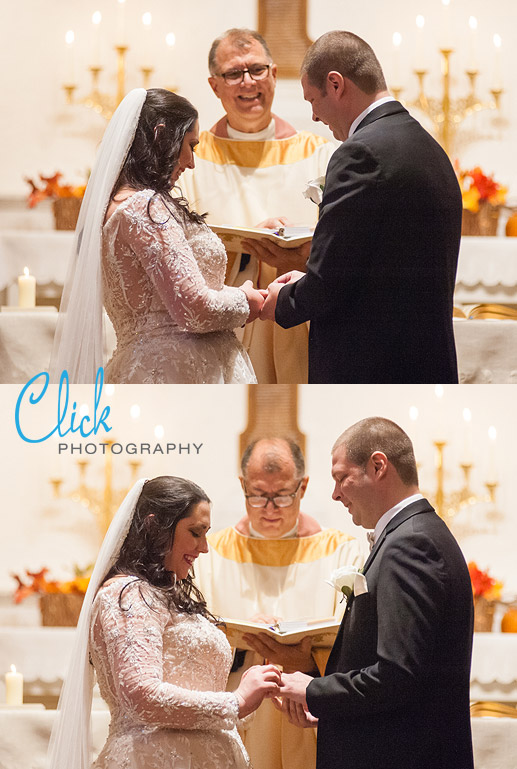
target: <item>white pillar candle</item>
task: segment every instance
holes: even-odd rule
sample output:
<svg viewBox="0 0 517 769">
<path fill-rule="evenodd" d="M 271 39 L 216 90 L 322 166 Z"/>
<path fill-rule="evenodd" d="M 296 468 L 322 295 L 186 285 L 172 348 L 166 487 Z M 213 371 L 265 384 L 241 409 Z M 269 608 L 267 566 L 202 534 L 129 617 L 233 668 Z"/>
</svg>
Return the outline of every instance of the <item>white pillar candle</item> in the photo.
<svg viewBox="0 0 517 769">
<path fill-rule="evenodd" d="M 15 666 L 11 664 L 11 670 L 5 674 L 6 702 L 9 705 L 18 706 L 23 704 L 23 675 L 17 671 Z"/>
<path fill-rule="evenodd" d="M 126 8 L 125 4 L 126 0 L 117 0 L 117 13 L 116 36 L 116 46 L 126 46 Z"/>
<path fill-rule="evenodd" d="M 417 28 L 415 38 L 415 70 L 419 71 L 423 71 L 426 69 L 424 39 L 424 34 L 425 18 L 421 15 L 416 16 L 416 26 Z"/>
<path fill-rule="evenodd" d="M 494 34 L 493 40 L 495 51 L 494 71 L 493 86 L 493 90 L 501 90 L 503 86 L 502 75 L 501 54 L 502 40 L 499 34 Z"/>
<path fill-rule="evenodd" d="M 100 26 L 102 19 L 101 11 L 95 11 L 92 16 L 92 62 L 91 66 L 97 68 L 101 66 L 100 45 Z"/>
<path fill-rule="evenodd" d="M 142 17 L 142 23 L 144 28 L 143 41 L 142 45 L 143 49 L 143 60 L 142 67 L 147 68 L 151 68 L 152 65 L 151 42 L 152 14 L 149 12 L 145 12 Z"/>
<path fill-rule="evenodd" d="M 495 448 L 497 433 L 495 426 L 490 426 L 488 430 L 489 443 L 488 448 L 488 469 L 487 476 L 488 474 L 487 482 L 496 484 L 498 477 L 496 462 L 496 452 Z"/>
<path fill-rule="evenodd" d="M 451 25 L 451 11 L 450 6 L 451 0 L 442 0 L 442 21 L 441 44 L 441 49 L 451 50 L 453 47 Z"/>
<path fill-rule="evenodd" d="M 166 34 L 165 41 L 167 46 L 169 50 L 168 63 L 169 71 L 168 76 L 168 80 L 171 84 L 175 84 L 175 77 L 174 70 L 175 72 L 174 49 L 176 38 L 174 32 L 170 32 Z"/>
<path fill-rule="evenodd" d="M 75 35 L 73 30 L 68 30 L 65 35 L 66 51 L 66 85 L 75 85 L 75 46 L 74 48 Z"/>
<path fill-rule="evenodd" d="M 463 410 L 464 429 L 463 442 L 463 454 L 461 460 L 462 464 L 471 464 L 472 460 L 471 446 L 472 438 L 471 434 L 472 426 L 471 424 L 472 418 L 471 410 L 466 407 Z"/>
<path fill-rule="evenodd" d="M 402 36 L 399 32 L 395 32 L 392 37 L 393 45 L 393 79 L 392 88 L 397 90 L 401 88 L 400 75 L 400 48 L 402 40 Z"/>
<path fill-rule="evenodd" d="M 18 277 L 18 306 L 22 308 L 31 308 L 36 306 L 36 280 L 34 276 L 30 275 L 28 267 L 24 267 L 24 275 Z"/>
<path fill-rule="evenodd" d="M 469 48 L 468 71 L 477 71 L 477 29 L 478 23 L 476 17 L 470 15 L 469 20 Z"/>
</svg>

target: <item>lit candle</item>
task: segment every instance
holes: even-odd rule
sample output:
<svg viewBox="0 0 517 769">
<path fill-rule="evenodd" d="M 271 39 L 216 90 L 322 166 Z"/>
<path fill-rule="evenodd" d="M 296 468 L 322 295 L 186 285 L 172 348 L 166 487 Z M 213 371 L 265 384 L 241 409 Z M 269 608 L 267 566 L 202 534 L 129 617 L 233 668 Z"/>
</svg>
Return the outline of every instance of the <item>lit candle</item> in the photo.
<svg viewBox="0 0 517 769">
<path fill-rule="evenodd" d="M 496 453 L 495 450 L 495 445 L 497 434 L 496 428 L 494 426 L 490 426 L 488 430 L 489 443 L 488 450 L 488 476 L 487 480 L 489 483 L 493 483 L 497 482 Z"/>
<path fill-rule="evenodd" d="M 476 17 L 470 15 L 468 24 L 470 30 L 469 37 L 469 50 L 468 71 L 477 71 L 477 29 L 478 23 Z"/>
<path fill-rule="evenodd" d="M 7 705 L 18 706 L 23 704 L 23 675 L 17 671 L 15 666 L 11 664 L 11 670 L 5 674 L 6 701 Z"/>
<path fill-rule="evenodd" d="M 36 301 L 36 281 L 35 277 L 29 274 L 29 267 L 24 267 L 24 275 L 18 277 L 18 306 L 22 308 L 30 308 L 35 307 Z"/>
<path fill-rule="evenodd" d="M 442 0 L 442 43 L 441 48 L 447 50 L 452 50 L 451 16 L 450 5 L 451 0 Z"/>
<path fill-rule="evenodd" d="M 116 46 L 126 46 L 126 29 L 125 8 L 125 4 L 126 0 L 117 0 L 117 17 Z"/>
<path fill-rule="evenodd" d="M 472 416 L 471 412 L 469 408 L 465 407 L 463 410 L 464 428 L 463 455 L 462 460 L 462 464 L 471 464 L 472 459 L 471 456 L 471 428 Z"/>
<path fill-rule="evenodd" d="M 140 406 L 137 404 L 133 404 L 130 409 L 130 414 L 132 419 L 135 420 L 139 419 L 141 412 Z"/>
<path fill-rule="evenodd" d="M 154 430 L 154 434 L 157 439 L 160 440 L 164 437 L 165 431 L 163 426 L 161 425 L 156 425 Z"/>
<path fill-rule="evenodd" d="M 65 35 L 66 51 L 66 71 L 67 85 L 73 85 L 75 82 L 75 51 L 74 47 L 75 35 L 73 30 L 68 30 Z"/>
<path fill-rule="evenodd" d="M 174 82 L 173 78 L 174 76 L 175 65 L 174 58 L 174 48 L 176 40 L 176 35 L 172 32 L 170 32 L 166 35 L 165 40 L 166 44 L 170 52 L 169 57 L 169 64 L 171 76 L 170 82 Z"/>
<path fill-rule="evenodd" d="M 415 38 L 415 69 L 418 71 L 425 71 L 424 39 L 424 34 L 425 18 L 421 15 L 416 16 L 416 24 L 417 30 Z"/>
<path fill-rule="evenodd" d="M 493 85 L 493 90 L 502 90 L 502 77 L 501 54 L 502 40 L 499 34 L 494 34 L 493 39 L 495 50 L 494 74 Z"/>
<path fill-rule="evenodd" d="M 401 88 L 400 77 L 400 48 L 402 40 L 402 36 L 399 32 L 395 32 L 392 37 L 394 50 L 393 53 L 393 89 L 398 90 Z"/>
<path fill-rule="evenodd" d="M 92 64 L 91 66 L 96 68 L 100 67 L 100 26 L 102 19 L 101 11 L 95 11 L 92 16 Z"/>
<path fill-rule="evenodd" d="M 143 52 L 143 68 L 151 68 L 151 37 L 152 15 L 150 12 L 145 12 L 142 17 L 142 23 L 144 27 Z"/>
</svg>

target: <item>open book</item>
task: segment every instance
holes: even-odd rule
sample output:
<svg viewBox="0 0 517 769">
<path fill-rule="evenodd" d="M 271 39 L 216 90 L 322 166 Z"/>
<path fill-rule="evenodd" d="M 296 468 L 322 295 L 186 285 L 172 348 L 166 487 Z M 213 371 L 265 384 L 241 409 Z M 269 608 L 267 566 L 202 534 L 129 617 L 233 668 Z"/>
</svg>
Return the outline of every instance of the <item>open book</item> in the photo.
<svg viewBox="0 0 517 769">
<path fill-rule="evenodd" d="M 341 623 L 334 618 L 329 618 L 316 620 L 282 621 L 272 626 L 256 622 L 238 620 L 223 618 L 225 625 L 221 627 L 232 647 L 242 649 L 248 649 L 252 648 L 242 638 L 243 634 L 252 634 L 265 633 L 279 642 L 285 644 L 297 644 L 307 636 L 311 637 L 313 647 L 332 647 Z"/>
<path fill-rule="evenodd" d="M 311 240 L 313 235 L 313 228 L 307 227 L 282 227 L 277 230 L 265 228 L 250 228 L 211 224 L 209 225 L 213 232 L 220 236 L 227 249 L 233 251 L 242 251 L 241 243 L 242 239 L 256 239 L 265 238 L 274 242 L 278 245 L 285 248 L 295 248 Z"/>
</svg>

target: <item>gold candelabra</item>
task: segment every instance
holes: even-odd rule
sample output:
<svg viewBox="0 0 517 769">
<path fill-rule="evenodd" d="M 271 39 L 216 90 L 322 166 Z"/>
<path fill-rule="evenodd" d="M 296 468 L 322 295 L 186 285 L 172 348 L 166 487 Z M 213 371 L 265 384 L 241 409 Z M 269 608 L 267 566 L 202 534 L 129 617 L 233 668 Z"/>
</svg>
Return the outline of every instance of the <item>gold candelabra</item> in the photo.
<svg viewBox="0 0 517 769">
<path fill-rule="evenodd" d="M 419 93 L 417 98 L 407 103 L 408 106 L 420 109 L 430 118 L 436 129 L 439 142 L 445 151 L 450 155 L 455 131 L 463 120 L 475 112 L 487 109 L 499 109 L 503 88 L 494 88 L 490 90 L 493 100 L 489 102 L 482 102 L 476 94 L 476 81 L 479 74 L 479 70 L 472 68 L 465 71 L 469 81 L 469 90 L 465 98 L 451 99 L 451 83 L 450 60 L 454 50 L 450 48 L 440 48 L 442 80 L 442 93 L 440 98 L 428 97 L 425 92 L 424 81 L 428 71 L 424 69 L 415 69 L 414 73 L 418 80 Z M 399 99 L 403 89 L 399 86 L 391 89 L 395 98 Z"/>
<path fill-rule="evenodd" d="M 68 84 L 62 85 L 66 95 L 67 104 L 80 103 L 98 113 L 108 121 L 125 95 L 126 65 L 126 57 L 129 47 L 124 45 L 116 45 L 115 49 L 117 62 L 116 93 L 110 94 L 101 92 L 99 85 L 99 79 L 103 68 L 99 66 L 89 66 L 92 80 L 91 91 L 85 98 L 76 103 L 75 98 L 76 84 Z M 149 87 L 150 79 L 154 69 L 147 66 L 140 68 L 142 79 L 142 87 L 146 89 Z"/>
<path fill-rule="evenodd" d="M 460 463 L 463 478 L 461 488 L 448 493 L 445 490 L 444 476 L 445 472 L 444 459 L 444 451 L 447 444 L 445 441 L 434 441 L 435 453 L 435 474 L 436 484 L 434 494 L 426 494 L 435 508 L 440 517 L 451 527 L 457 529 L 457 517 L 465 509 L 481 503 L 489 503 L 490 509 L 485 516 L 494 523 L 502 516 L 496 509 L 496 492 L 498 483 L 494 481 L 485 482 L 487 494 L 479 495 L 473 492 L 470 485 L 470 476 L 474 465 L 470 462 L 464 462 Z M 470 521 L 462 526 L 462 534 L 472 534 L 480 531 L 480 527 Z"/>
<path fill-rule="evenodd" d="M 129 460 L 131 478 L 129 486 L 120 490 L 113 487 L 113 471 L 111 447 L 115 442 L 111 439 L 104 441 L 107 445 L 104 455 L 104 484 L 102 488 L 98 488 L 88 485 L 86 481 L 86 474 L 89 464 L 89 460 L 77 460 L 77 465 L 79 472 L 79 482 L 77 487 L 68 493 L 63 495 L 61 490 L 63 479 L 58 477 L 51 478 L 50 480 L 55 498 L 69 498 L 79 503 L 90 511 L 94 515 L 102 537 L 104 536 L 118 507 L 129 489 L 136 482 L 138 469 L 142 463 L 138 460 Z"/>
</svg>

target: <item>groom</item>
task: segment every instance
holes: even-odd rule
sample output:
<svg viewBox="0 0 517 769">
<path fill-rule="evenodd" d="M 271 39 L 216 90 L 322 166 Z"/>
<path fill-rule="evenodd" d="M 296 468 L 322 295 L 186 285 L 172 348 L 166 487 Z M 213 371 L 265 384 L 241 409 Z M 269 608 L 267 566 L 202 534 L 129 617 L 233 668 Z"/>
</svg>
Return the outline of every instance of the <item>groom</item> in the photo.
<svg viewBox="0 0 517 769">
<path fill-rule="evenodd" d="M 269 295 L 261 312 L 261 318 L 275 319 L 284 329 L 311 320 L 309 343 L 309 383 L 412 383 L 457 382 L 457 365 L 452 322 L 453 298 L 461 228 L 462 204 L 459 186 L 449 159 L 440 146 L 401 105 L 389 95 L 381 67 L 371 47 L 351 32 L 333 31 L 322 36 L 309 48 L 302 66 L 302 84 L 305 98 L 312 106 L 313 120 L 325 122 L 342 143 L 329 162 L 319 221 L 315 231 L 306 274 L 293 272 L 280 277 L 269 286 Z"/>
<path fill-rule="evenodd" d="M 372 417 L 352 425 L 336 441 L 332 454 L 333 498 L 347 507 L 355 524 L 373 530 L 373 548 L 362 570 L 364 577 L 357 579 L 323 677 L 314 679 L 304 673 L 282 674 L 280 693 L 283 698 L 282 708 L 296 725 L 306 727 L 318 725 L 317 769 L 473 769 L 473 759 L 469 707 L 469 681 L 473 624 L 472 588 L 464 557 L 448 528 L 418 491 L 417 471 L 411 441 L 401 428 L 385 418 Z"/>
</svg>

